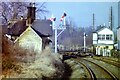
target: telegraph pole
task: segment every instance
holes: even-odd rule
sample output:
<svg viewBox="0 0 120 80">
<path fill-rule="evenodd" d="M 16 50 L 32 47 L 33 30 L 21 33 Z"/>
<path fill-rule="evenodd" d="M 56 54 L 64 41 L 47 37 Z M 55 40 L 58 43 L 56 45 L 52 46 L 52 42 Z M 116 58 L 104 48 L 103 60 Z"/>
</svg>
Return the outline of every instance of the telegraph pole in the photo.
<svg viewBox="0 0 120 80">
<path fill-rule="evenodd" d="M 86 42 L 85 38 L 86 39 L 85 35 L 85 31 L 84 33 L 84 53 L 85 51 L 86 43 L 85 40 Z"/>
<path fill-rule="evenodd" d="M 84 33 L 84 54 L 86 51 L 86 36 L 87 36 L 85 32 Z"/>
</svg>

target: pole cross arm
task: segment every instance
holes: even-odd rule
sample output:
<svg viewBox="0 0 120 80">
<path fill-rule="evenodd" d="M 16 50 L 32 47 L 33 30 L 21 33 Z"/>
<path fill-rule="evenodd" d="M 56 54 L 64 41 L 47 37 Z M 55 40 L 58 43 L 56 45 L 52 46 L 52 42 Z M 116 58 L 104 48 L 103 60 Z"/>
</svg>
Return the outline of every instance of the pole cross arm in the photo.
<svg viewBox="0 0 120 80">
<path fill-rule="evenodd" d="M 64 29 L 56 36 L 59 37 L 60 36 L 65 29 Z"/>
</svg>

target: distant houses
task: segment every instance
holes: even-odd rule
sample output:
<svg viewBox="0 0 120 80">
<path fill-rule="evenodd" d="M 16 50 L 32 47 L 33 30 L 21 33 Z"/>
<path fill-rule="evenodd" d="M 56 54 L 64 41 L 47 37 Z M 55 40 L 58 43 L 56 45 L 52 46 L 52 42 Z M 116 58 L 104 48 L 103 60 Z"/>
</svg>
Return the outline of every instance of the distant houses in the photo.
<svg viewBox="0 0 120 80">
<path fill-rule="evenodd" d="M 113 31 L 108 28 L 104 26 L 105 27 L 102 27 L 99 29 L 93 32 L 93 45 L 95 46 L 96 50 L 96 55 L 109 56 L 111 56 L 111 50 L 113 49 L 114 41 L 114 35 Z"/>
</svg>

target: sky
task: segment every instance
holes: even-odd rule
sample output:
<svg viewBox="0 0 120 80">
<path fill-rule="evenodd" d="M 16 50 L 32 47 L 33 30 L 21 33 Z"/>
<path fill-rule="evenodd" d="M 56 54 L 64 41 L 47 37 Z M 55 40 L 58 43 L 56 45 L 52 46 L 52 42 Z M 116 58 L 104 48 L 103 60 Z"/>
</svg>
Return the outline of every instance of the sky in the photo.
<svg viewBox="0 0 120 80">
<path fill-rule="evenodd" d="M 108 26 L 109 16 L 110 8 L 112 5 L 113 9 L 113 13 L 114 21 L 113 21 L 115 29 L 117 26 L 118 28 L 118 1 L 120 0 L 5 0 L 9 2 L 10 1 L 16 2 L 20 1 L 21 2 L 46 2 L 46 5 L 45 3 L 46 9 L 50 12 L 46 14 L 42 17 L 47 16 L 45 17 L 50 18 L 52 14 L 57 18 L 56 24 L 57 24 L 61 23 L 59 21 L 65 10 L 66 14 L 67 12 L 67 17 L 65 18 L 70 18 L 73 22 L 73 23 L 77 25 L 77 27 L 85 27 L 92 26 L 92 15 L 94 12 L 95 16 L 95 26 L 102 25 L 105 23 L 107 27 Z M 4 3 L 4 0 L 1 0 L 1 2 L 3 1 Z"/>
<path fill-rule="evenodd" d="M 92 15 L 94 12 L 95 16 L 95 26 L 102 25 L 105 23 L 107 27 L 108 25 L 110 10 L 111 5 L 113 8 L 114 25 L 116 28 L 118 25 L 118 3 L 116 2 L 47 2 L 45 5 L 47 10 L 50 12 L 45 15 L 47 16 L 45 17 L 50 18 L 52 14 L 53 14 L 57 21 L 56 20 L 56 24 L 58 24 L 61 22 L 59 21 L 64 12 L 64 10 L 67 14 L 66 18 L 70 18 L 73 22 L 73 23 L 77 25 L 77 27 L 87 27 L 92 25 Z"/>
</svg>

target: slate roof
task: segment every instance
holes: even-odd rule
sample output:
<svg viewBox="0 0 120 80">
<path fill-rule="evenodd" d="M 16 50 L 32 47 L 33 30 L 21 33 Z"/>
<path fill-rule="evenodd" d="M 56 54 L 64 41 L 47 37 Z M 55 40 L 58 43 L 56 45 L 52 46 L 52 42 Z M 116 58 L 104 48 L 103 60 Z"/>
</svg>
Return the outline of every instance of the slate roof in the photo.
<svg viewBox="0 0 120 80">
<path fill-rule="evenodd" d="M 16 22 L 13 24 L 12 22 L 9 26 L 8 24 L 8 33 L 9 35 L 18 36 L 21 34 L 23 34 L 21 33 L 25 31 L 27 27 L 26 24 L 26 20 L 20 20 Z"/>
<path fill-rule="evenodd" d="M 40 36 L 47 37 L 52 36 L 53 31 L 52 30 L 52 26 L 50 26 L 51 22 L 50 20 L 35 20 L 32 24 L 33 31 L 34 29 L 36 33 Z M 14 20 L 12 24 L 12 21 L 8 26 L 7 34 L 14 36 L 19 36 L 26 30 L 28 26 L 26 26 L 26 20 L 24 19 L 25 20 L 20 20 L 15 22 Z"/>
<path fill-rule="evenodd" d="M 52 36 L 53 31 L 52 30 L 52 26 L 50 26 L 51 22 L 50 20 L 35 20 L 32 25 L 32 27 L 39 35 L 44 36 L 49 36 L 47 37 Z"/>
</svg>

